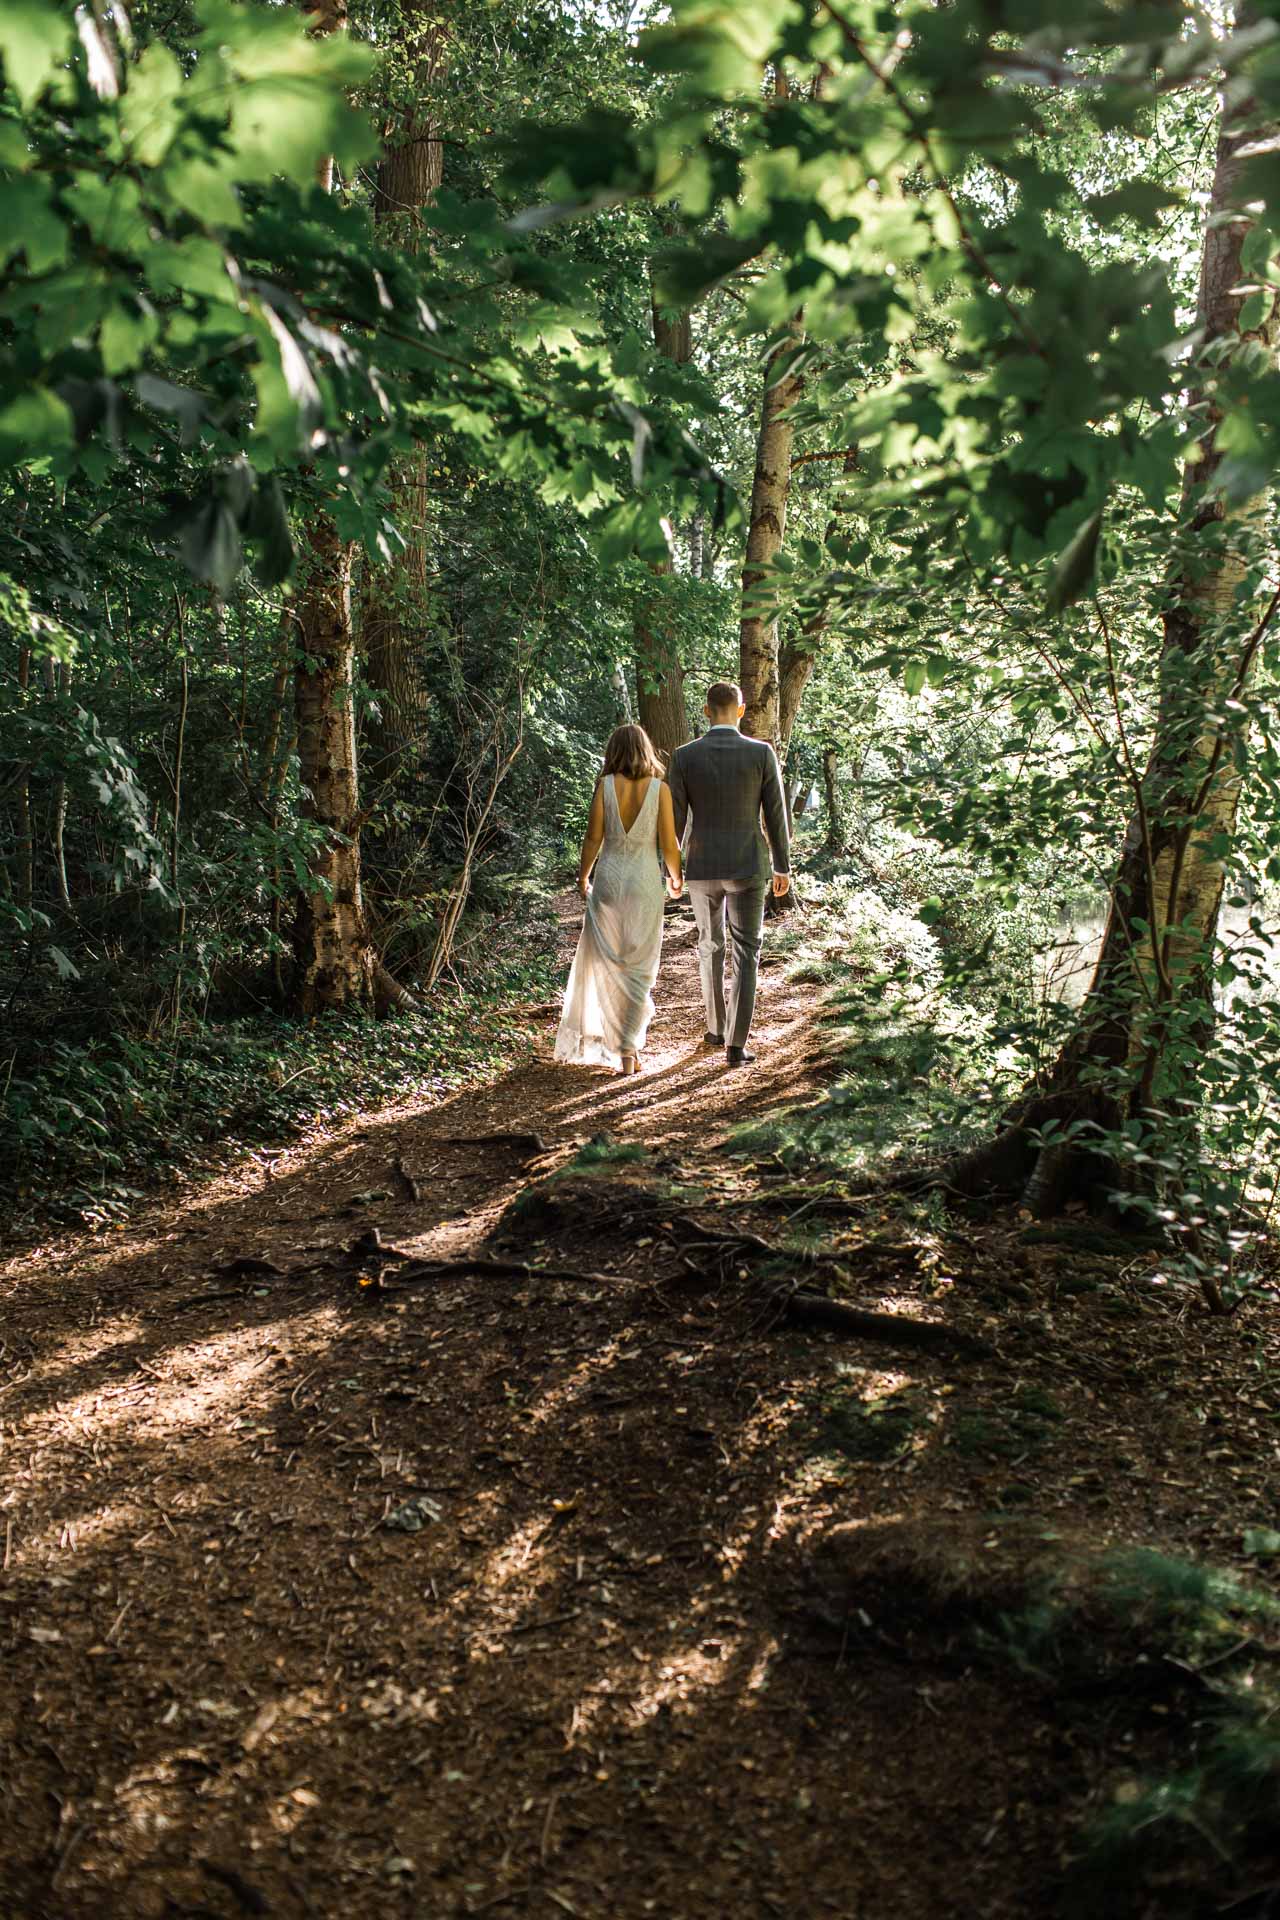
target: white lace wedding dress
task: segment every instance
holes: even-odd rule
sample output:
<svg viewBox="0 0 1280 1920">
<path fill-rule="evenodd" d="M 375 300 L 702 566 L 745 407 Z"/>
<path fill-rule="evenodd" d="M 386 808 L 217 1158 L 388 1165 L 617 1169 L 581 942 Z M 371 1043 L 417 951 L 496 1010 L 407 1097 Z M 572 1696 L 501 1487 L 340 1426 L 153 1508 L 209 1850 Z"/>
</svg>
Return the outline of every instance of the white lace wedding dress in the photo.
<svg viewBox="0 0 1280 1920">
<path fill-rule="evenodd" d="M 584 924 L 569 979 L 555 1046 L 557 1061 L 621 1067 L 621 1055 L 642 1049 L 654 1008 L 651 990 L 659 969 L 666 890 L 658 860 L 658 812 L 660 781 L 652 777 L 630 830 L 623 829 L 612 775 L 603 779 L 605 836 L 585 905 Z"/>
</svg>

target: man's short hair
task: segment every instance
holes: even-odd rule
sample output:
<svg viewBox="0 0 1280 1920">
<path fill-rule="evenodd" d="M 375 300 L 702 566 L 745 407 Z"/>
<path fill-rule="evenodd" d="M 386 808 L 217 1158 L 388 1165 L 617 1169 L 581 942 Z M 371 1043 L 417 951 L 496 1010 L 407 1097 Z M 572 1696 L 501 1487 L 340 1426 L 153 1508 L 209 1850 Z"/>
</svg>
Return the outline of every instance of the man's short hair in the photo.
<svg viewBox="0 0 1280 1920">
<path fill-rule="evenodd" d="M 718 682 L 709 687 L 706 697 L 707 708 L 713 713 L 717 713 L 732 710 L 735 714 L 744 701 L 741 688 L 734 683 Z"/>
</svg>

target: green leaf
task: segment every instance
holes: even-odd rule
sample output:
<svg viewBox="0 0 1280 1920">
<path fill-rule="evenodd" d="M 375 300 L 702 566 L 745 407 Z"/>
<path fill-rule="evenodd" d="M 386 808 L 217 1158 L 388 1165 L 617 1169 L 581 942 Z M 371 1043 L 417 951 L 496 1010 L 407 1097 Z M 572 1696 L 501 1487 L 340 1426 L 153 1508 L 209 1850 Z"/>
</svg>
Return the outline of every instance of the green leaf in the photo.
<svg viewBox="0 0 1280 1920">
<path fill-rule="evenodd" d="M 1243 1537 L 1243 1551 L 1246 1555 L 1258 1558 L 1272 1558 L 1280 1556 L 1280 1532 L 1266 1527 L 1245 1529 Z"/>
<path fill-rule="evenodd" d="M 258 394 L 257 427 L 281 452 L 291 455 L 307 445 L 315 428 L 323 418 L 323 402 L 311 367 L 297 340 L 271 306 L 264 302 L 257 312 L 262 324 L 260 331 L 265 350 L 252 368 L 252 378 Z"/>
<path fill-rule="evenodd" d="M 140 365 L 158 333 L 159 321 L 153 309 L 143 300 L 127 304 L 119 303 L 111 308 L 102 322 L 99 337 L 99 345 L 105 372 L 113 376 L 132 370 Z"/>
<path fill-rule="evenodd" d="M 229 506 L 221 499 L 211 498 L 201 504 L 183 523 L 180 534 L 180 545 L 186 564 L 195 577 L 227 592 L 233 584 L 240 565 L 242 551 L 239 524 Z"/>
<path fill-rule="evenodd" d="M 938 688 L 945 684 L 948 670 L 948 662 L 945 657 L 937 655 L 931 655 L 926 658 L 925 667 L 928 683 L 931 687 Z"/>
<path fill-rule="evenodd" d="M 1099 509 L 1084 522 L 1055 566 L 1046 598 L 1046 612 L 1055 613 L 1074 603 L 1088 591 L 1095 577 L 1103 512 Z"/>
<path fill-rule="evenodd" d="M 903 668 L 903 684 L 908 694 L 914 698 L 922 692 L 927 682 L 928 674 L 926 662 L 914 658 L 905 662 Z"/>
<path fill-rule="evenodd" d="M 661 304 L 683 310 L 691 307 L 716 285 L 762 251 L 759 237 L 743 237 L 726 234 L 709 234 L 695 246 L 666 249 L 655 257 L 653 269 L 654 290 Z"/>
<path fill-rule="evenodd" d="M 245 534 L 259 549 L 254 572 L 264 586 L 275 586 L 285 580 L 292 571 L 295 555 L 283 495 L 278 481 L 272 477 L 256 487 L 245 523 Z"/>
<path fill-rule="evenodd" d="M 1182 192 L 1164 187 L 1152 180 L 1136 178 L 1109 192 L 1088 197 L 1085 203 L 1091 214 L 1102 223 L 1108 223 L 1118 217 L 1127 216 L 1149 226 L 1158 225 L 1161 214 L 1169 208 L 1184 204 L 1185 196 Z"/>
<path fill-rule="evenodd" d="M 639 50 L 643 61 L 655 70 L 681 73 L 706 92 L 730 95 L 757 89 L 764 65 L 788 26 L 804 17 L 796 0 L 696 0 L 680 8 L 676 20 L 648 28 L 640 37 Z"/>
<path fill-rule="evenodd" d="M 57 452 L 69 445 L 73 438 L 73 418 L 69 407 L 56 393 L 45 387 L 32 387 L 0 410 L 0 465 L 7 466 L 22 464 Z"/>
<path fill-rule="evenodd" d="M 0 53 L 3 57 L 6 78 L 24 107 L 30 106 L 39 95 L 56 68 L 68 58 L 71 48 L 73 28 L 71 18 L 52 0 L 3 0 L 0 10 Z"/>
<path fill-rule="evenodd" d="M 22 250 L 25 254 L 28 270 L 33 275 L 41 275 L 53 267 L 64 264 L 68 257 L 70 237 L 66 221 L 54 208 L 50 184 L 36 175 L 5 182 L 5 219 L 0 241 L 0 261 Z"/>
<path fill-rule="evenodd" d="M 167 153 L 180 123 L 179 98 L 182 87 L 182 73 L 177 59 L 162 41 L 157 40 L 146 49 L 137 63 L 129 72 L 127 88 L 120 110 L 121 135 L 135 162 L 146 167 L 156 167 Z"/>
<path fill-rule="evenodd" d="M 1250 332 L 1260 327 L 1265 319 L 1276 296 L 1272 289 L 1259 288 L 1249 294 L 1242 303 L 1238 317 L 1237 325 L 1240 332 Z"/>
</svg>

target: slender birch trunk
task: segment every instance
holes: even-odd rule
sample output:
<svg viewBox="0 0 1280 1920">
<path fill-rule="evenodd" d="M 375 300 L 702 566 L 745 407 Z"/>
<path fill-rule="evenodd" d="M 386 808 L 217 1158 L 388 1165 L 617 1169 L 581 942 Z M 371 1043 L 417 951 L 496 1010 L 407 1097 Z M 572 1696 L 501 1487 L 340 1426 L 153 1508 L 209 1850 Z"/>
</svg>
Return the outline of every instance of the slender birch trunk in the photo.
<svg viewBox="0 0 1280 1920">
<path fill-rule="evenodd" d="M 54 782 L 50 805 L 49 826 L 49 841 L 52 860 L 55 895 L 59 905 L 69 913 L 72 909 L 65 859 L 65 830 L 68 801 L 66 775 L 59 772 Z M 70 693 L 72 670 L 70 663 L 56 663 L 51 656 L 45 656 L 40 664 L 45 698 L 52 702 L 65 701 Z"/>
<path fill-rule="evenodd" d="M 305 1017 L 354 1003 L 374 1005 L 375 962 L 365 919 L 361 887 L 359 794 L 354 706 L 355 641 L 351 605 L 352 546 L 340 538 L 331 516 L 319 503 L 309 516 L 305 570 L 294 605 L 296 654 L 294 696 L 303 816 L 322 829 L 323 839 L 297 900 L 292 935 L 295 965 L 291 996 L 295 1011 Z M 342 31 L 346 21 L 346 0 L 324 0 L 310 12 L 316 32 Z M 319 169 L 319 184 L 331 190 L 334 170 L 330 161 Z"/>
<path fill-rule="evenodd" d="M 296 600 L 298 661 L 295 674 L 295 710 L 304 817 L 323 829 L 324 842 L 310 864 L 308 882 L 298 897 L 293 929 L 295 1009 L 304 1017 L 352 1003 L 374 1005 L 375 963 L 364 913 L 361 885 L 359 801 L 354 713 L 355 649 L 351 607 L 352 548 L 340 537 L 329 514 L 320 509 L 311 514 L 308 570 Z"/>
<path fill-rule="evenodd" d="M 34 866 L 34 839 L 30 801 L 30 774 L 25 766 L 18 781 L 16 799 L 17 821 L 17 896 L 19 907 L 30 909 L 33 898 Z M 19 650 L 18 683 L 20 698 L 24 698 L 30 685 L 31 649 L 24 645 Z"/>
<path fill-rule="evenodd" d="M 828 853 L 837 854 L 845 850 L 846 840 L 846 831 L 839 794 L 838 775 L 838 755 L 835 746 L 828 746 L 823 751 L 822 758 L 823 780 L 826 811 L 826 822 L 825 848 Z"/>
<path fill-rule="evenodd" d="M 780 666 L 776 615 L 769 603 L 769 572 L 784 543 L 794 437 L 791 409 L 802 388 L 797 362 L 804 338 L 802 313 L 797 313 L 766 361 L 743 573 L 739 679 L 746 707 L 742 730 L 782 751 Z"/>
</svg>

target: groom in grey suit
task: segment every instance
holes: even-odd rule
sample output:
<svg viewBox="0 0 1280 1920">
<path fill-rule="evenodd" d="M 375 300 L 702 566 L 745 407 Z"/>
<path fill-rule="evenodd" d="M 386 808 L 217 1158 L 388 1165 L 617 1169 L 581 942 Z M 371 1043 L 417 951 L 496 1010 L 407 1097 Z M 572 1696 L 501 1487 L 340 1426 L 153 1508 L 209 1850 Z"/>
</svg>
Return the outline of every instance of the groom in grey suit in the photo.
<svg viewBox="0 0 1280 1920">
<path fill-rule="evenodd" d="M 692 817 L 684 869 L 699 935 L 698 953 L 707 1024 L 706 1043 L 725 1046 L 728 1065 L 737 1067 L 755 1059 L 746 1047 L 754 1010 L 765 901 L 772 866 L 772 891 L 780 897 L 789 890 L 789 842 L 785 802 L 778 759 L 769 743 L 741 735 L 738 725 L 746 709 L 739 686 L 719 682 L 709 689 L 704 710 L 711 725 L 702 737 L 675 750 L 668 773 L 677 837 L 683 842 L 687 820 Z M 733 948 L 733 971 L 726 1009 L 724 968 L 726 912 Z"/>
</svg>

